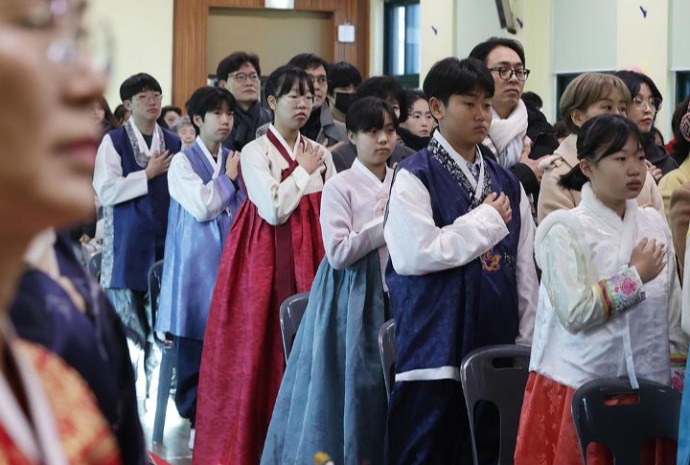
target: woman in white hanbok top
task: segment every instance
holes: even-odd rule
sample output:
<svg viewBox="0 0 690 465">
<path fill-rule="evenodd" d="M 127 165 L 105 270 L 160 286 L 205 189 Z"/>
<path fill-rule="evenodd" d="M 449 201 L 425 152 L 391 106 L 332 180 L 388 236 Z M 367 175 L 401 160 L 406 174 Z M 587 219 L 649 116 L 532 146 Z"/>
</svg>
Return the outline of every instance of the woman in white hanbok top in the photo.
<svg viewBox="0 0 690 465">
<path fill-rule="evenodd" d="M 525 392 L 515 455 L 515 464 L 583 464 L 570 407 L 574 391 L 588 381 L 602 378 L 627 376 L 633 388 L 638 387 L 638 377 L 666 384 L 671 384 L 671 358 L 684 358 L 687 345 L 680 327 L 680 287 L 674 264 L 674 255 L 669 229 L 660 213 L 652 208 L 640 208 L 635 201 L 644 185 L 647 168 L 641 137 L 635 125 L 620 115 L 600 115 L 589 120 L 582 126 L 577 142 L 579 164 L 560 180 L 562 187 L 582 190 L 582 201 L 575 209 L 552 212 L 539 226 L 535 241 L 536 261 L 543 271 L 534 334 L 529 377 Z M 667 460 L 674 448 L 658 444 L 644 451 L 646 464 L 656 463 L 653 456 Z M 589 449 L 588 463 L 609 464 L 606 448 L 600 445 Z"/>
</svg>

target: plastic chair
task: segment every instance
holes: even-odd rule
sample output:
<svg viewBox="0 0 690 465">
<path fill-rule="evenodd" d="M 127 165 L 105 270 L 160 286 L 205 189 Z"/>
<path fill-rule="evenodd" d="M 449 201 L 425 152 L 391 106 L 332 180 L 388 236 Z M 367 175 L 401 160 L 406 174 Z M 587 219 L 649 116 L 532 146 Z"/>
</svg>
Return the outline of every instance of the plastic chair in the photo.
<svg viewBox="0 0 690 465">
<path fill-rule="evenodd" d="M 102 251 L 93 252 L 89 257 L 87 261 L 87 268 L 89 273 L 96 281 L 100 281 L 101 268 L 102 260 Z"/>
<path fill-rule="evenodd" d="M 393 319 L 390 319 L 383 324 L 379 331 L 378 338 L 379 349 L 382 365 L 385 385 L 387 396 L 390 397 L 391 390 L 395 380 L 396 347 L 394 343 L 395 327 L 395 323 Z"/>
<path fill-rule="evenodd" d="M 677 441 L 681 401 L 681 394 L 669 387 L 647 380 L 639 379 L 640 390 L 633 389 L 626 378 L 608 378 L 589 382 L 577 389 L 572 400 L 572 413 L 585 464 L 587 447 L 590 442 L 602 443 L 608 446 L 612 453 L 616 465 L 633 465 L 640 464 L 640 450 L 645 441 L 657 438 L 666 438 Z M 620 395 L 629 395 L 638 397 L 634 403 L 621 403 L 613 405 L 607 401 Z"/>
<path fill-rule="evenodd" d="M 171 340 L 161 339 L 154 330 L 154 338 L 161 348 L 162 353 L 162 357 L 159 370 L 159 381 L 153 429 L 153 442 L 158 443 L 162 443 L 169 396 L 170 392 L 173 368 L 176 364 L 176 354 Z M 148 274 L 148 291 L 151 304 L 152 320 L 155 328 L 159 304 L 159 300 L 163 267 L 163 260 L 160 260 L 151 267 Z"/>
<path fill-rule="evenodd" d="M 495 345 L 477 349 L 466 355 L 461 365 L 460 375 L 467 408 L 471 434 L 474 463 L 480 464 L 476 447 L 474 414 L 475 406 L 479 401 L 491 402 L 498 408 L 500 423 L 499 465 L 513 464 L 513 459 L 524 392 L 529 372 L 530 348 L 525 346 L 511 345 Z"/>
<path fill-rule="evenodd" d="M 281 305 L 279 314 L 280 320 L 281 334 L 286 364 L 293 345 L 294 339 L 306 309 L 308 302 L 309 292 L 304 292 L 288 297 Z"/>
</svg>

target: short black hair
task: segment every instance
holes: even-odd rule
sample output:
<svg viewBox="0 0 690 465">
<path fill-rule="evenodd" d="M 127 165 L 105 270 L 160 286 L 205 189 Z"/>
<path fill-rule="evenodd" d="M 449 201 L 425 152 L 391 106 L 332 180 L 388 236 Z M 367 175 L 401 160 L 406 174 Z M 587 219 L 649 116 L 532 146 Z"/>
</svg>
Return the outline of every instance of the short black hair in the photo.
<svg viewBox="0 0 690 465">
<path fill-rule="evenodd" d="M 203 86 L 194 91 L 188 100 L 185 105 L 187 113 L 198 135 L 199 129 L 194 121 L 194 116 L 199 115 L 203 121 L 207 113 L 222 108 L 223 104 L 227 104 L 230 111 L 234 112 L 236 108 L 236 102 L 234 97 L 227 89 L 220 87 Z"/>
<path fill-rule="evenodd" d="M 358 69 L 352 64 L 348 62 L 342 61 L 329 65 L 328 73 L 328 95 L 334 96 L 334 89 L 340 87 L 348 87 L 352 84 L 357 89 L 361 84 L 363 79 Z"/>
<path fill-rule="evenodd" d="M 398 119 L 391 104 L 381 98 L 368 96 L 358 99 L 351 105 L 346 116 L 346 124 L 347 130 L 353 133 L 367 132 L 373 130 L 383 129 L 386 112 L 389 116 L 397 131 L 398 125 Z"/>
<path fill-rule="evenodd" d="M 557 139 L 563 138 L 567 137 L 570 133 L 569 129 L 565 122 L 561 119 L 558 119 L 553 125 L 553 127 L 555 131 Z"/>
<path fill-rule="evenodd" d="M 639 94 L 640 90 L 642 84 L 647 84 L 652 94 L 653 98 L 657 98 L 663 101 L 663 98 L 661 93 L 651 78 L 645 74 L 629 70 L 622 70 L 614 73 L 614 75 L 620 78 L 628 88 L 632 98 Z"/>
<path fill-rule="evenodd" d="M 526 62 L 524 49 L 521 43 L 515 40 L 501 37 L 492 37 L 487 40 L 476 45 L 469 54 L 469 57 L 477 59 L 485 63 L 489 54 L 497 47 L 502 46 L 509 48 L 515 51 L 524 66 L 526 66 Z"/>
<path fill-rule="evenodd" d="M 243 51 L 239 51 L 231 54 L 219 62 L 216 72 L 216 76 L 219 81 L 227 81 L 229 74 L 239 70 L 240 67 L 245 64 L 251 64 L 255 69 L 258 75 L 261 76 L 260 60 L 257 55 L 248 53 Z"/>
<path fill-rule="evenodd" d="M 483 92 L 486 97 L 492 97 L 495 90 L 494 80 L 486 65 L 480 60 L 473 58 L 468 58 L 461 60 L 453 57 L 449 57 L 435 63 L 429 71 L 423 83 L 423 90 L 428 99 L 436 98 L 446 106 L 452 95 L 466 95 L 476 91 Z"/>
<path fill-rule="evenodd" d="M 398 104 L 400 111 L 399 121 L 402 122 L 406 120 L 408 116 L 408 104 L 405 90 L 400 82 L 389 76 L 376 76 L 363 81 L 356 93 L 358 99 L 370 96 L 379 98 L 388 101 L 395 100 Z"/>
<path fill-rule="evenodd" d="M 596 163 L 606 157 L 621 151 L 632 136 L 638 143 L 638 147 L 644 152 L 644 142 L 643 137 L 636 125 L 625 116 L 612 114 L 602 114 L 589 119 L 583 124 L 579 131 L 576 145 L 578 160 L 586 159 Z M 559 186 L 567 189 L 579 191 L 588 180 L 580 168 L 579 162 L 566 174 L 562 176 L 558 182 Z"/>
<path fill-rule="evenodd" d="M 313 53 L 302 53 L 297 55 L 296 55 L 289 60 L 287 64 L 291 65 L 306 71 L 307 69 L 316 68 L 323 65 L 327 75 L 329 74 L 329 66 L 328 62 L 319 56 Z"/>
<path fill-rule="evenodd" d="M 543 101 L 541 97 L 536 93 L 531 91 L 527 91 L 522 94 L 521 99 L 527 104 L 537 109 L 541 109 L 543 105 Z"/>
<path fill-rule="evenodd" d="M 298 82 L 300 95 L 304 95 L 308 91 L 314 94 L 314 87 L 312 77 L 303 69 L 290 65 L 282 65 L 271 73 L 266 81 L 264 89 L 265 97 L 272 96 L 277 99 L 289 93 L 294 85 Z"/>
<path fill-rule="evenodd" d="M 152 76 L 146 73 L 138 73 L 127 78 L 120 87 L 120 97 L 123 102 L 129 100 L 134 96 L 142 92 L 151 91 L 162 93 L 161 87 L 158 81 Z"/>
</svg>

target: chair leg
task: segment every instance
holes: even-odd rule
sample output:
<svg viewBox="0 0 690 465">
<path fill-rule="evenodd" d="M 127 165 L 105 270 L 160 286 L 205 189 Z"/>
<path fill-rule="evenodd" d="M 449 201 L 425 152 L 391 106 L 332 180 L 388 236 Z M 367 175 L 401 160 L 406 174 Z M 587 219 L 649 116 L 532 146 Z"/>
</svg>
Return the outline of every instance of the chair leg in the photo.
<svg viewBox="0 0 690 465">
<path fill-rule="evenodd" d="M 157 401 L 153 429 L 153 443 L 162 443 L 168 402 L 170 394 L 171 381 L 173 368 L 175 363 L 175 352 L 173 348 L 167 348 L 163 350 L 162 360 L 160 365 L 159 382 L 157 396 Z"/>
</svg>

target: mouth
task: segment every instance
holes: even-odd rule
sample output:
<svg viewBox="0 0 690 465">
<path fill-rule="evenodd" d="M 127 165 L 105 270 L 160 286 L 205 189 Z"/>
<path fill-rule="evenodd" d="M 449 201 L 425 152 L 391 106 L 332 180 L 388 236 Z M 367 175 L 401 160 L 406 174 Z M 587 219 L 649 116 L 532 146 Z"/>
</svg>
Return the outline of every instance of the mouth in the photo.
<svg viewBox="0 0 690 465">
<path fill-rule="evenodd" d="M 649 125 L 653 124 L 653 120 L 650 118 L 645 118 L 640 121 L 644 124 L 649 124 Z"/>
<path fill-rule="evenodd" d="M 300 112 L 296 114 L 297 119 L 298 118 L 303 118 L 305 119 L 309 116 L 304 112 Z"/>
<path fill-rule="evenodd" d="M 85 138 L 83 139 L 77 140 L 57 145 L 54 151 L 60 156 L 64 156 L 70 159 L 81 170 L 87 171 L 91 175 L 94 168 L 96 153 L 100 142 L 94 138 Z"/>
<path fill-rule="evenodd" d="M 504 92 L 507 94 L 518 96 L 519 96 L 520 92 L 519 89 L 514 89 L 510 88 L 512 89 L 508 89 Z"/>
<path fill-rule="evenodd" d="M 642 188 L 642 183 L 639 181 L 632 181 L 626 184 L 626 185 L 629 189 L 634 190 L 638 190 Z"/>
<path fill-rule="evenodd" d="M 474 129 L 475 132 L 480 133 L 486 135 L 487 133 L 488 132 L 486 127 L 482 125 L 483 126 L 476 126 Z"/>
</svg>

